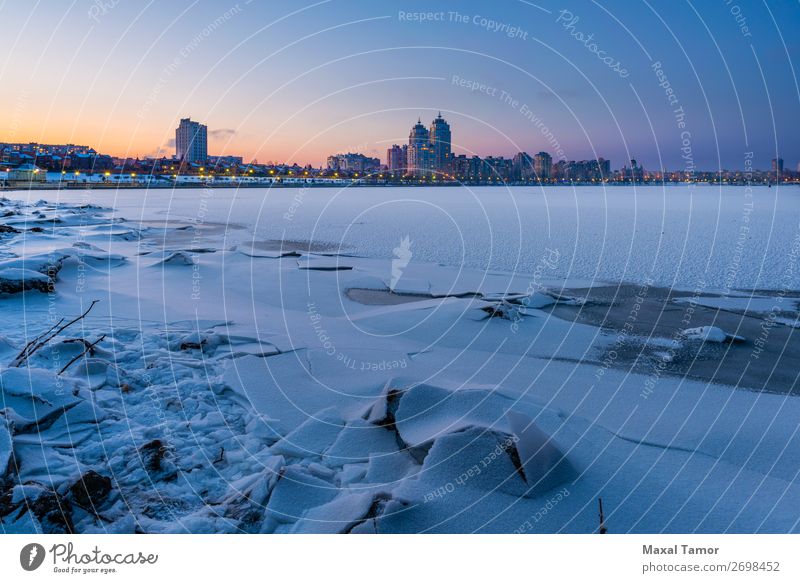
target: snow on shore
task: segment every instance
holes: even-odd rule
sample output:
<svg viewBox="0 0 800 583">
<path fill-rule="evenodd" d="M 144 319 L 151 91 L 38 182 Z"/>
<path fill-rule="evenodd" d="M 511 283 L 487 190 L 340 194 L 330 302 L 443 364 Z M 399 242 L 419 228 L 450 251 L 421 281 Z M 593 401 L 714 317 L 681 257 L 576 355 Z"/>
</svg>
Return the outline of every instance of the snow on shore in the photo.
<svg viewBox="0 0 800 583">
<path fill-rule="evenodd" d="M 211 222 L 130 221 L 93 204 L 0 202 L 0 223 L 11 227 L 0 235 L 0 319 L 0 529 L 5 532 L 595 532 L 597 498 L 602 496 L 610 532 L 786 532 L 800 530 L 800 444 L 797 397 L 754 393 L 666 375 L 629 374 L 601 362 L 617 338 L 602 329 L 553 317 L 546 309 L 557 304 L 580 306 L 580 299 L 531 285 L 531 276 L 451 268 L 411 261 L 392 286 L 393 260 L 351 256 L 294 242 L 287 248 Z M 26 344 L 60 320 L 78 317 L 97 299 L 88 315 L 19 362 Z M 366 290 L 381 302 L 354 302 L 348 290 Z"/>
</svg>

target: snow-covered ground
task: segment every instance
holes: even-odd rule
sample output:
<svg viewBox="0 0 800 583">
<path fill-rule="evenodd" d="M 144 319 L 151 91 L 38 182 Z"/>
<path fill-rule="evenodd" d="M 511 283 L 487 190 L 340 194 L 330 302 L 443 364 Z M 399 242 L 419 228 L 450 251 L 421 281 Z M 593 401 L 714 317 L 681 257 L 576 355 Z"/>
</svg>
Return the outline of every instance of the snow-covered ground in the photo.
<svg viewBox="0 0 800 583">
<path fill-rule="evenodd" d="M 54 192 L 38 203 L 39 193 L 9 193 L 0 210 L 0 280 L 0 389 L 0 528 L 7 532 L 593 532 L 598 528 L 597 499 L 602 498 L 610 532 L 783 532 L 800 530 L 800 402 L 793 395 L 760 393 L 671 374 L 656 365 L 630 372 L 608 358 L 621 340 L 616 332 L 552 315 L 553 307 L 580 309 L 584 299 L 574 290 L 604 281 L 648 282 L 688 290 L 670 309 L 691 309 L 693 291 L 744 289 L 798 291 L 799 196 L 788 189 L 728 189 L 671 187 L 666 189 L 319 189 Z M 673 335 L 640 339 L 642 344 L 697 353 L 705 340 L 735 341 L 735 330 L 692 331 L 707 323 L 694 321 Z M 798 318 L 793 294 L 758 294 L 759 312 L 781 299 L 774 325 L 793 330 Z M 84 313 L 98 299 L 86 316 L 40 347 L 25 345 L 57 323 Z"/>
</svg>

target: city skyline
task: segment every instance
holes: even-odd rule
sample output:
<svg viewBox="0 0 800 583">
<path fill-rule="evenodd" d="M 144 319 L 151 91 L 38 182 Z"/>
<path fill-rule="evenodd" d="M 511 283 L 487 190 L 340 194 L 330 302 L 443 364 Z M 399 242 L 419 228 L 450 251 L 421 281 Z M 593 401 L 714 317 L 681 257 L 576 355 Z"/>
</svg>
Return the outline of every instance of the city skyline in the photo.
<svg viewBox="0 0 800 583">
<path fill-rule="evenodd" d="M 800 156 L 800 137 L 787 120 L 797 119 L 798 90 L 790 60 L 798 55 L 798 40 L 790 33 L 800 22 L 798 7 L 749 7 L 746 14 L 733 14 L 727 4 L 663 8 L 612 3 L 566 14 L 558 5 L 513 3 L 492 7 L 491 15 L 476 1 L 458 4 L 412 2 L 396 7 L 324 2 L 306 6 L 275 2 L 269 8 L 246 3 L 223 6 L 192 2 L 152 8 L 84 1 L 68 7 L 45 0 L 30 12 L 3 9 L 0 30 L 10 44 L 0 75 L 7 90 L 0 96 L 0 142 L 85 143 L 119 157 L 169 154 L 175 147 L 173 130 L 186 114 L 208 126 L 208 150 L 217 154 L 320 166 L 331 152 L 357 150 L 381 158 L 392 144 L 402 142 L 408 117 L 434 117 L 439 111 L 460 129 L 451 149 L 461 155 L 497 155 L 562 150 L 565 159 L 638 159 L 649 167 L 679 168 L 689 164 L 706 169 L 743 167 L 746 152 L 752 152 L 755 166 L 768 169 L 772 158 L 783 157 L 793 169 Z M 48 36 L 33 45 L 21 41 L 42 18 L 55 22 Z M 684 131 L 689 131 L 690 160 L 684 159 Z M 670 34 L 679 21 L 684 31 L 680 43 Z M 616 60 L 608 65 L 597 57 L 599 49 Z M 74 54 L 67 65 L 56 56 Z M 688 58 L 703 53 L 706 60 Z"/>
<path fill-rule="evenodd" d="M 161 148 L 158 152 L 142 155 L 120 155 L 109 152 L 102 152 L 92 147 L 69 142 L 57 143 L 64 146 L 75 146 L 80 150 L 87 149 L 119 159 L 160 159 L 169 158 L 185 162 L 202 162 L 214 159 L 237 159 L 241 162 L 249 157 L 237 154 L 236 144 L 228 140 L 228 153 L 223 155 L 209 155 L 208 136 L 227 132 L 227 130 L 208 130 L 208 125 L 187 117 L 179 119 L 178 127 L 174 129 L 175 138 L 168 142 L 169 149 Z M 458 156 L 449 149 L 453 146 L 450 134 L 450 125 L 442 117 L 442 109 L 428 108 L 424 111 L 438 111 L 430 129 L 423 127 L 421 114 L 411 132 L 419 125 L 426 133 L 418 138 L 420 142 L 428 141 L 427 145 L 432 148 L 425 155 L 431 158 L 426 164 L 431 168 L 442 168 L 441 164 L 432 162 L 441 159 L 441 153 L 428 138 L 434 134 L 433 127 L 438 120 L 442 120 L 447 128 L 446 140 L 440 140 L 438 144 L 447 143 L 447 159 L 470 157 L 483 158 L 487 157 L 512 158 L 527 152 L 523 150 L 510 155 L 493 153 L 477 154 L 478 150 L 459 148 L 461 152 Z M 784 171 L 784 157 L 767 159 L 759 166 L 752 163 L 753 153 L 746 153 L 745 161 L 741 166 L 723 167 L 713 169 L 694 166 L 681 168 L 665 166 L 652 169 L 668 172 L 711 172 L 715 170 L 741 170 L 744 166 L 759 170 Z M 407 161 L 408 155 L 414 155 L 412 150 L 407 150 L 413 141 L 410 135 L 407 144 L 395 144 L 396 139 L 383 139 L 375 145 L 392 144 L 381 156 L 378 149 L 368 149 L 368 153 L 376 153 L 375 158 L 386 162 L 385 166 L 391 171 L 391 150 L 396 147 L 403 147 L 402 159 L 409 169 L 416 164 L 425 165 L 419 162 L 413 163 Z M 299 162 L 295 160 L 271 160 L 266 164 L 305 166 L 319 168 L 330 167 L 330 155 L 326 155 L 320 162 Z M 12 142 L 0 140 L 0 144 L 29 144 L 44 145 L 49 143 L 38 141 L 23 141 Z M 344 148 L 337 156 L 353 154 L 368 156 L 362 152 L 350 151 L 359 149 L 359 145 L 354 148 Z M 557 158 L 564 162 L 587 161 L 587 158 L 568 159 L 564 154 Z M 595 160 L 609 161 L 600 154 Z M 800 172 L 800 158 L 795 167 Z M 536 155 L 551 154 L 543 150 Z M 636 162 L 637 158 L 633 157 L 626 161 Z M 541 160 L 537 168 L 537 175 L 540 171 Z M 255 158 L 250 158 L 251 163 L 256 164 Z M 790 163 L 789 169 L 793 168 L 795 163 Z M 624 162 L 619 168 L 625 168 Z"/>
<path fill-rule="evenodd" d="M 532 155 L 522 151 L 509 158 L 502 156 L 472 156 L 453 154 L 450 149 L 451 127 L 439 112 L 427 130 L 419 118 L 410 130 L 407 144 L 394 144 L 386 152 L 386 165 L 380 159 L 355 152 L 339 153 L 328 156 L 326 165 L 319 167 L 282 164 L 247 162 L 240 156 L 208 154 L 206 147 L 207 126 L 184 117 L 176 130 L 175 154 L 170 157 L 137 159 L 112 157 L 90 147 L 67 144 L 0 143 L 0 180 L 11 186 L 27 185 L 74 186 L 90 183 L 102 186 L 147 184 L 153 186 L 200 186 L 207 184 L 250 186 L 285 184 L 342 184 L 348 181 L 363 184 L 429 185 L 440 184 L 512 185 L 537 184 L 647 184 L 695 182 L 745 185 L 800 182 L 800 164 L 797 172 L 786 169 L 783 158 L 772 159 L 769 170 L 758 169 L 748 162 L 744 169 L 722 170 L 647 168 L 635 159 L 628 160 L 619 168 L 614 168 L 608 158 L 575 160 L 555 159 L 544 150 Z"/>
</svg>

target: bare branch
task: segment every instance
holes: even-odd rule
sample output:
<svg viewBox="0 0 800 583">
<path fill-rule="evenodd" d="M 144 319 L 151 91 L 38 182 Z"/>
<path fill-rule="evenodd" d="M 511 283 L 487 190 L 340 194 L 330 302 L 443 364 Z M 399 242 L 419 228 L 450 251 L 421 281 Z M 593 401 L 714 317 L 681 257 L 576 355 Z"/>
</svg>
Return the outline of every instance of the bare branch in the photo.
<svg viewBox="0 0 800 583">
<path fill-rule="evenodd" d="M 47 344 L 51 340 L 67 328 L 86 317 L 93 307 L 100 300 L 93 300 L 88 308 L 79 316 L 70 321 L 65 324 L 58 326 L 63 320 L 63 318 L 46 332 L 38 336 L 23 349 L 12 362 L 11 367 L 19 367 L 27 361 L 29 357 L 33 355 L 38 350 Z"/>
<path fill-rule="evenodd" d="M 82 344 L 85 348 L 89 348 L 91 344 L 90 342 L 82 338 L 70 338 L 63 341 L 64 344 L 69 343 L 73 343 Z M 93 350 L 90 351 L 90 357 L 94 354 Z"/>
<path fill-rule="evenodd" d="M 45 332 L 38 335 L 35 338 L 28 342 L 21 352 L 19 353 L 10 366 L 19 366 L 20 359 L 22 359 L 26 354 L 29 349 L 34 345 L 42 338 L 48 334 L 60 325 L 64 320 L 62 317 L 58 322 Z"/>
<path fill-rule="evenodd" d="M 107 335 L 103 334 L 94 342 L 90 344 L 86 344 L 84 350 L 73 358 L 59 371 L 58 375 L 60 375 L 64 372 L 75 362 L 81 358 L 88 353 L 90 353 L 98 343 L 102 341 Z"/>
</svg>

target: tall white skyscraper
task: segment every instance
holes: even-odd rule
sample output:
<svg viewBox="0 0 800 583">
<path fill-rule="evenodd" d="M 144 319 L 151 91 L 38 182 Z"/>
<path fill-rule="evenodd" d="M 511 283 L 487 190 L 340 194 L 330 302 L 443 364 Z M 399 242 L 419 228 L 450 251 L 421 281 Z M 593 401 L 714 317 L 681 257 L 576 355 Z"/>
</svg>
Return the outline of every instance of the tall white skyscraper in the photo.
<svg viewBox="0 0 800 583">
<path fill-rule="evenodd" d="M 191 120 L 190 118 L 185 118 L 180 120 L 180 124 L 176 131 L 176 155 L 179 160 L 191 163 L 204 163 L 208 160 L 207 139 L 207 126 Z"/>
</svg>

